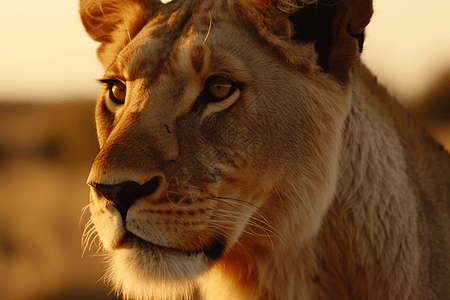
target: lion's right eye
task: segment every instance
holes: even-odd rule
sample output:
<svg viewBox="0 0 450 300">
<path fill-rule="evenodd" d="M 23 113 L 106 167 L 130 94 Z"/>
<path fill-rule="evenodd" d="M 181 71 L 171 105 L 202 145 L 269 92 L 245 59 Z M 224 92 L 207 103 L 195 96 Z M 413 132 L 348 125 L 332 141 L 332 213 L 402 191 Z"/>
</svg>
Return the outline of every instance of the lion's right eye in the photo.
<svg viewBox="0 0 450 300">
<path fill-rule="evenodd" d="M 231 81 L 220 76 L 211 76 L 208 80 L 206 85 L 207 91 L 207 95 L 209 102 L 215 102 L 215 103 L 223 101 L 230 97 L 236 90 L 235 84 Z"/>
<path fill-rule="evenodd" d="M 111 100 L 115 103 L 120 105 L 124 104 L 126 96 L 126 87 L 123 83 L 118 81 L 119 82 L 114 83 L 110 89 L 110 91 L 109 95 Z"/>
<path fill-rule="evenodd" d="M 125 101 L 126 97 L 126 85 L 120 81 L 116 80 L 102 80 L 100 81 L 106 84 L 107 84 L 108 94 L 107 96 L 109 100 L 118 105 L 123 105 Z"/>
</svg>

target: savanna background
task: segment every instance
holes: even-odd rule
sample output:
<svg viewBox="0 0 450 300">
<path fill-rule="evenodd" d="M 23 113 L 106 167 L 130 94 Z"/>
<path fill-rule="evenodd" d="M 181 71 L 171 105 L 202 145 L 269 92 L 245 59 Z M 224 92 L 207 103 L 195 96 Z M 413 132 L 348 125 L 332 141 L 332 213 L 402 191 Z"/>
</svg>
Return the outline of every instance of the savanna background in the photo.
<svg viewBox="0 0 450 300">
<path fill-rule="evenodd" d="M 88 212 L 82 216 L 82 209 L 87 205 L 88 189 L 85 183 L 90 164 L 98 148 L 96 140 L 93 113 L 98 86 L 96 79 L 102 78 L 102 70 L 95 53 L 97 44 L 89 39 L 79 20 L 77 0 L 1 0 L 0 11 L 0 300 L 114 299 L 108 288 L 99 281 L 105 267 L 95 245 L 82 256 L 81 242 L 84 225 L 88 218 Z M 410 110 L 412 115 L 450 150 L 450 1 L 446 0 L 374 0 L 375 14 L 368 28 L 363 58 L 382 83 Z"/>
</svg>

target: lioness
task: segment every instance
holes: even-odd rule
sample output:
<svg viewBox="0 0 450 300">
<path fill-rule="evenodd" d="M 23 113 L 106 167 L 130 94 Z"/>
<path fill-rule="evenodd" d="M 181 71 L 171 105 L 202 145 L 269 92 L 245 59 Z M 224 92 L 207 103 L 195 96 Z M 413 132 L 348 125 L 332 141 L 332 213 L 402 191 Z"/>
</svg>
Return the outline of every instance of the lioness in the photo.
<svg viewBox="0 0 450 300">
<path fill-rule="evenodd" d="M 110 267 L 106 277 L 126 299 L 450 299 L 450 156 L 412 121 L 408 114 L 360 61 L 365 29 L 372 15 L 372 0 L 175 0 L 166 4 L 156 0 L 80 0 L 82 22 L 90 36 L 101 43 L 98 56 L 106 70 L 96 110 L 97 131 L 101 149 L 95 159 L 87 182 L 91 187 L 90 209 L 92 222 L 109 257 Z"/>
</svg>

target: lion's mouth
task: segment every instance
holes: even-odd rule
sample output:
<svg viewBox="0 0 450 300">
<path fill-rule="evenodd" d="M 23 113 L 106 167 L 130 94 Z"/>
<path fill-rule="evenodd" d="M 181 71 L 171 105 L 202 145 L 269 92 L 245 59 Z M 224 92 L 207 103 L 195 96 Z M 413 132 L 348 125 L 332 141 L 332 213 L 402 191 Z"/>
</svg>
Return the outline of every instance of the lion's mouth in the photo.
<svg viewBox="0 0 450 300">
<path fill-rule="evenodd" d="M 139 248 L 152 250 L 157 250 L 165 252 L 176 253 L 192 254 L 198 252 L 196 251 L 185 251 L 152 243 L 152 242 L 146 240 L 136 235 L 129 231 L 127 231 L 123 237 L 120 243 L 120 247 L 127 248 L 138 246 Z"/>
<path fill-rule="evenodd" d="M 124 248 L 129 247 L 130 244 L 136 239 L 141 239 L 129 231 L 126 231 L 126 232 L 122 239 L 119 243 L 119 247 L 123 247 Z"/>
<path fill-rule="evenodd" d="M 158 245 L 148 241 L 136 235 L 129 231 L 127 231 L 120 242 L 119 247 L 125 248 L 129 248 L 138 247 L 141 249 L 145 249 L 148 251 L 155 251 L 186 256 L 195 256 L 199 254 L 203 254 L 211 260 L 216 260 L 221 257 L 225 249 L 225 242 L 223 237 L 215 237 L 210 244 L 205 246 L 199 250 L 191 251 L 164 246 Z"/>
</svg>

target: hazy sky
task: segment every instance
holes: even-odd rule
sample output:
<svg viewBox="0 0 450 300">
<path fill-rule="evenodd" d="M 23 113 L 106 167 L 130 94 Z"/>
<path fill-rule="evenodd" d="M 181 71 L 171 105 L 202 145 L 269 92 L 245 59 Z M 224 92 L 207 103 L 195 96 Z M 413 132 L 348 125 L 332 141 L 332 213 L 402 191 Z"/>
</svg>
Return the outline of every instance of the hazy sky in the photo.
<svg viewBox="0 0 450 300">
<path fill-rule="evenodd" d="M 0 99 L 23 100 L 38 99 L 46 101 L 59 101 L 83 98 L 95 99 L 98 88 L 97 79 L 101 78 L 103 71 L 96 58 L 97 43 L 91 41 L 82 27 L 78 13 L 78 0 L 1 0 L 0 13 Z M 413 98 L 420 94 L 437 76 L 450 68 L 450 0 L 374 0 L 375 14 L 367 31 L 367 36 L 363 58 L 369 66 L 379 77 L 381 82 L 386 84 L 402 98 Z"/>
</svg>

